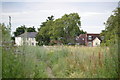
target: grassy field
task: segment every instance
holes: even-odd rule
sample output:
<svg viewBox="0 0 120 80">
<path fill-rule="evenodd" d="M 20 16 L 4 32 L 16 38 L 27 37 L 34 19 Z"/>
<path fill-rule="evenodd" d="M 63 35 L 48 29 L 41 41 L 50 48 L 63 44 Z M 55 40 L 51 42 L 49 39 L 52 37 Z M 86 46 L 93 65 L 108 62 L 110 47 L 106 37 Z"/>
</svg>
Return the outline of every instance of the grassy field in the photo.
<svg viewBox="0 0 120 80">
<path fill-rule="evenodd" d="M 3 78 L 114 78 L 118 77 L 117 74 L 117 57 L 118 57 L 115 51 L 117 50 L 106 47 L 89 47 L 71 46 L 38 46 L 34 47 L 30 46 L 24 46 L 22 47 L 13 47 L 9 49 L 10 48 L 3 48 L 3 62 L 3 73 L 2 71 Z"/>
<path fill-rule="evenodd" d="M 2 77 L 2 47 L 0 45 L 0 80 Z"/>
</svg>

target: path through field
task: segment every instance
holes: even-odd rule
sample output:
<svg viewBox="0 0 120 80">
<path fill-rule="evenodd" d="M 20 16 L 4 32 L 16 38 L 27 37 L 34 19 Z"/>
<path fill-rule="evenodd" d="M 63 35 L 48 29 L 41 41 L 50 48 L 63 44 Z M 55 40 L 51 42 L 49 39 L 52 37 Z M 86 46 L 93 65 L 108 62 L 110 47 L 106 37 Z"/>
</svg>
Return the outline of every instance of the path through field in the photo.
<svg viewBox="0 0 120 80">
<path fill-rule="evenodd" d="M 49 78 L 55 78 L 55 76 L 54 76 L 50 67 L 47 67 L 46 71 L 48 75 Z"/>
</svg>

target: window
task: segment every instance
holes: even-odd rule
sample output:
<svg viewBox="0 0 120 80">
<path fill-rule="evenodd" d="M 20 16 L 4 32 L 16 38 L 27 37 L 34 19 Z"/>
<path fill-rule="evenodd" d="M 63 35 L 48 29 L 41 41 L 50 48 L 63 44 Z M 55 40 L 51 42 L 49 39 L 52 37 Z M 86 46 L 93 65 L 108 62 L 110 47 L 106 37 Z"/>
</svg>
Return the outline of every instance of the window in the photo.
<svg viewBox="0 0 120 80">
<path fill-rule="evenodd" d="M 34 45 L 34 43 L 31 44 Z"/>
<path fill-rule="evenodd" d="M 84 40 L 84 38 L 81 39 Z"/>
<path fill-rule="evenodd" d="M 32 38 L 33 41 L 36 39 Z"/>
<path fill-rule="evenodd" d="M 92 42 L 88 42 L 88 46 L 91 47 L 92 46 Z"/>
<path fill-rule="evenodd" d="M 104 40 L 104 36 L 101 36 L 101 40 Z"/>
<path fill-rule="evenodd" d="M 92 36 L 88 36 L 88 40 L 92 40 Z"/>
<path fill-rule="evenodd" d="M 26 38 L 26 40 L 29 40 L 29 38 Z"/>
<path fill-rule="evenodd" d="M 96 47 L 98 45 L 96 42 Z"/>
</svg>

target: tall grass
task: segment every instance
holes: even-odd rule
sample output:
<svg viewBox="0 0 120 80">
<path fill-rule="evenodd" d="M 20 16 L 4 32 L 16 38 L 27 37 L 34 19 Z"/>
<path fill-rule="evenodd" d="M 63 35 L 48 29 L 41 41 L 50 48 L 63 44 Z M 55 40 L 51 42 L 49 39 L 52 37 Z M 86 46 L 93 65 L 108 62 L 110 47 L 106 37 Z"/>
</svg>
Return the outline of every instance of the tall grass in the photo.
<svg viewBox="0 0 120 80">
<path fill-rule="evenodd" d="M 0 25 L 0 80 L 2 77 L 2 29 Z"/>
<path fill-rule="evenodd" d="M 29 46 L 23 47 L 25 48 L 24 50 L 22 45 L 21 47 L 14 47 L 8 51 L 7 51 L 3 49 L 3 77 L 6 78 L 47 78 L 47 77 L 51 78 L 55 77 L 53 78 L 117 78 L 116 66 L 117 66 L 116 62 L 113 60 L 117 57 L 115 53 L 110 51 L 110 48 L 106 47 L 89 47 L 71 46 L 47 46 L 43 47 L 35 46 L 37 47 Z M 114 54 L 114 58 L 113 56 Z"/>
<path fill-rule="evenodd" d="M 2 47 L 0 46 L 0 80 L 2 78 Z M 0 44 L 1 45 L 1 44 Z"/>
</svg>

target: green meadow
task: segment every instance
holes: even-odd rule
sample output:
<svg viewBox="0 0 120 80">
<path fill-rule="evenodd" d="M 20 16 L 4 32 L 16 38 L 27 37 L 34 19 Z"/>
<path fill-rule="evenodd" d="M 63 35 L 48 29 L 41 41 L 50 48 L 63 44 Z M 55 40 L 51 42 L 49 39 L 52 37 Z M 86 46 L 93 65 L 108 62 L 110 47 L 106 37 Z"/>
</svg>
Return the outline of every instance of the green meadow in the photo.
<svg viewBox="0 0 120 80">
<path fill-rule="evenodd" d="M 117 58 L 118 57 L 116 53 L 117 50 L 118 49 L 113 47 L 114 49 L 107 47 L 90 47 L 72 46 L 67 46 L 63 45 L 65 46 L 35 46 L 37 47 L 32 46 L 28 46 L 14 47 L 8 48 L 4 47 L 2 48 L 3 50 L 2 55 L 3 59 L 2 61 L 3 63 L 2 68 L 3 66 L 2 77 L 5 78 L 116 78 L 118 77 L 117 72 L 118 71 Z"/>
</svg>

